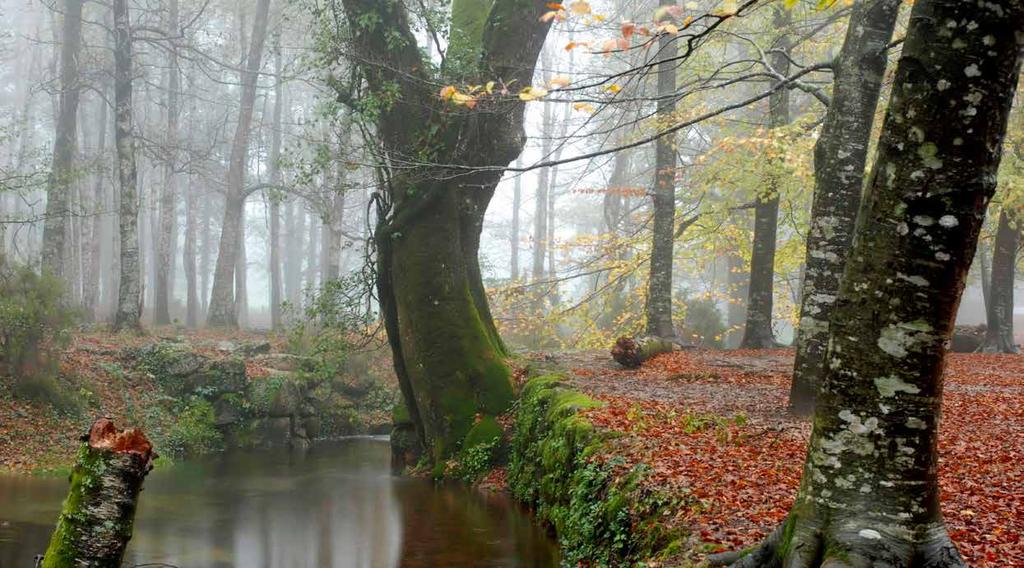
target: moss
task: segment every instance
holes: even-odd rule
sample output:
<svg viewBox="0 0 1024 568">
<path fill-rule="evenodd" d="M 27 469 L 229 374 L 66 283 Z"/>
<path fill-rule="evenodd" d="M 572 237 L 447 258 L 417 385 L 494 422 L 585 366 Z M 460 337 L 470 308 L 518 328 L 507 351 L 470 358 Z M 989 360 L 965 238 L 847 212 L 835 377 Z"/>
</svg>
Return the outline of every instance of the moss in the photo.
<svg viewBox="0 0 1024 568">
<path fill-rule="evenodd" d="M 534 508 L 539 518 L 554 528 L 562 547 L 565 563 L 571 565 L 584 560 L 590 566 L 613 566 L 628 565 L 664 555 L 680 547 L 682 536 L 667 529 L 661 520 L 666 513 L 680 506 L 680 498 L 651 490 L 642 482 L 649 470 L 643 465 L 628 467 L 619 459 L 613 459 L 612 434 L 595 429 L 591 423 L 579 414 L 581 410 L 598 406 L 602 403 L 566 387 L 558 375 L 545 375 L 530 380 L 522 390 L 511 444 L 512 448 L 509 470 L 509 485 L 514 496 Z"/>
</svg>

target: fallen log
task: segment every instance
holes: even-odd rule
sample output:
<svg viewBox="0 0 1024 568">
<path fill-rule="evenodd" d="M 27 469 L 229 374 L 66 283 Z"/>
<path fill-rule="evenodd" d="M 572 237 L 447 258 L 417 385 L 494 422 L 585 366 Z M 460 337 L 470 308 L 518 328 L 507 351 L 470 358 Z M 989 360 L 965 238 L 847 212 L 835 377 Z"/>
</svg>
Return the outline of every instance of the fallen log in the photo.
<svg viewBox="0 0 1024 568">
<path fill-rule="evenodd" d="M 70 477 L 70 489 L 50 542 L 42 561 L 41 568 L 115 568 L 121 566 L 125 550 L 131 537 L 137 502 L 144 478 L 152 468 L 152 460 L 156 457 L 151 444 L 139 429 L 119 430 L 109 418 L 101 418 L 94 423 L 87 434 L 82 437 L 83 444 Z"/>
<path fill-rule="evenodd" d="M 659 354 L 673 351 L 675 343 L 669 340 L 649 336 L 647 337 L 622 337 L 617 340 L 611 351 L 612 356 L 615 361 L 627 368 L 638 368 L 645 361 Z"/>
</svg>

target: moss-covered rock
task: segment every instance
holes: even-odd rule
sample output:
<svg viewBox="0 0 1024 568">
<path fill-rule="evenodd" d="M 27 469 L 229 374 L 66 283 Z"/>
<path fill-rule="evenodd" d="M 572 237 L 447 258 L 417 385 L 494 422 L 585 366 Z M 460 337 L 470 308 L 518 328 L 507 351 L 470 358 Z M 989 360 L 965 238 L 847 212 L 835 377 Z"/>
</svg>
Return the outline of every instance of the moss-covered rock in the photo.
<svg viewBox="0 0 1024 568">
<path fill-rule="evenodd" d="M 682 498 L 651 490 L 642 482 L 647 472 L 646 466 L 627 466 L 613 455 L 613 435 L 596 429 L 578 412 L 601 405 L 599 401 L 566 387 L 558 375 L 546 375 L 529 380 L 521 393 L 512 440 L 508 474 L 509 486 L 514 496 L 533 508 L 540 519 L 553 527 L 559 539 L 566 564 L 573 565 L 584 560 L 589 566 L 627 566 L 666 554 L 681 536 L 667 529 L 663 523 L 665 516 L 678 508 Z"/>
<path fill-rule="evenodd" d="M 185 344 L 160 342 L 129 352 L 126 356 L 135 367 L 152 375 L 163 390 L 172 396 L 183 399 L 190 396 L 199 396 L 212 401 L 225 394 L 232 393 L 244 393 L 248 386 L 244 361 L 238 358 L 213 359 L 195 351 Z"/>
</svg>

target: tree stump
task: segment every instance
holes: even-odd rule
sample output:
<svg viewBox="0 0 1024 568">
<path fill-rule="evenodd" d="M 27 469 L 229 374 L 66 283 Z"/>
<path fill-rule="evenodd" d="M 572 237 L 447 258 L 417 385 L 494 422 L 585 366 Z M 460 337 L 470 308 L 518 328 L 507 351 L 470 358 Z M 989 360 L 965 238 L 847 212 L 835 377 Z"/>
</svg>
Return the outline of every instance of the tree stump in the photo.
<svg viewBox="0 0 1024 568">
<path fill-rule="evenodd" d="M 152 468 L 152 460 L 156 457 L 151 444 L 139 429 L 119 430 L 109 418 L 100 418 L 92 426 L 88 434 L 82 437 L 83 444 L 70 477 L 71 487 L 41 565 L 44 568 L 115 568 L 121 566 L 124 553 L 131 536 L 138 497 L 145 477 Z"/>
<path fill-rule="evenodd" d="M 672 341 L 656 337 L 621 337 L 616 342 L 611 351 L 612 356 L 615 361 L 627 368 L 638 368 L 645 361 L 659 354 L 673 351 L 675 345 Z"/>
</svg>

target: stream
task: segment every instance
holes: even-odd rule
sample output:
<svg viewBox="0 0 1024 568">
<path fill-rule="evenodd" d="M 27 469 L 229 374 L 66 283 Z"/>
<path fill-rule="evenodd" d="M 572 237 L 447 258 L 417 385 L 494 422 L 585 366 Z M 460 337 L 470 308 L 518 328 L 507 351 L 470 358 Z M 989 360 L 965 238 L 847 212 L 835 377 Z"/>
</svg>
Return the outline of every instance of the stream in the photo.
<svg viewBox="0 0 1024 568">
<path fill-rule="evenodd" d="M 491 495 L 457 485 L 437 486 L 430 481 L 392 476 L 389 469 L 390 451 L 386 438 L 355 438 L 319 445 L 305 453 L 284 449 L 231 452 L 177 463 L 151 472 L 145 483 L 125 564 L 193 568 L 243 568 L 558 567 L 558 547 L 515 502 L 502 495 Z M 68 486 L 65 479 L 30 477 L 0 477 L 0 568 L 32 568 L 34 555 L 44 551 Z"/>
</svg>

